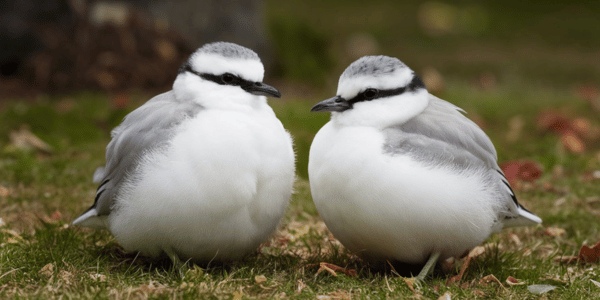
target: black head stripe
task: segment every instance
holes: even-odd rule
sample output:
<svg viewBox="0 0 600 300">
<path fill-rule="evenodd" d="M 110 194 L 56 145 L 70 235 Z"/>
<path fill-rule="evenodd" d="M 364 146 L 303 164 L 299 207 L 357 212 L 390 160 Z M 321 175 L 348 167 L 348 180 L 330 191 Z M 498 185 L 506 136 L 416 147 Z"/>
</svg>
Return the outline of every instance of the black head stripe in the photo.
<svg viewBox="0 0 600 300">
<path fill-rule="evenodd" d="M 206 73 L 201 73 L 194 70 L 189 63 L 184 63 L 179 70 L 179 73 L 189 72 L 198 76 L 206 80 L 214 82 L 221 85 L 230 85 L 243 87 L 252 85 L 255 83 L 250 81 L 243 79 L 238 76 L 232 74 L 235 79 L 230 82 L 224 82 L 222 78 L 223 74 L 217 75 Z"/>
<path fill-rule="evenodd" d="M 407 89 L 409 92 L 413 92 L 418 89 L 423 88 L 425 88 L 425 84 L 423 82 L 420 78 L 420 77 L 415 74 L 413 74 L 413 77 L 410 83 L 408 84 Z"/>
<path fill-rule="evenodd" d="M 411 81 L 407 86 L 394 89 L 379 90 L 375 97 L 368 97 L 367 94 L 368 89 L 360 93 L 353 98 L 349 99 L 348 102 L 352 104 L 363 101 L 369 101 L 381 98 L 399 95 L 408 92 L 414 92 L 419 89 L 425 88 L 425 86 L 421 79 L 416 75 L 414 75 Z"/>
</svg>

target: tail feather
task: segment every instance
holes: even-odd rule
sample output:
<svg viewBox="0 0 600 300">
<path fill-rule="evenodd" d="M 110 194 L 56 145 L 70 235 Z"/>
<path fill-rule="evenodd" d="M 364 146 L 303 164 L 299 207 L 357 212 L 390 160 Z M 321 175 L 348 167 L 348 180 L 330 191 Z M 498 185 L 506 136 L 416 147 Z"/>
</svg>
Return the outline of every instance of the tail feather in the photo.
<svg viewBox="0 0 600 300">
<path fill-rule="evenodd" d="M 93 228 L 98 229 L 103 229 L 107 228 L 106 223 L 106 216 L 99 216 L 94 206 L 73 221 L 72 224 L 80 226 Z"/>
<path fill-rule="evenodd" d="M 543 223 L 542 222 L 542 219 L 532 213 L 521 207 L 518 207 L 518 216 L 513 218 L 508 218 L 504 220 L 504 227 L 529 226 Z"/>
</svg>

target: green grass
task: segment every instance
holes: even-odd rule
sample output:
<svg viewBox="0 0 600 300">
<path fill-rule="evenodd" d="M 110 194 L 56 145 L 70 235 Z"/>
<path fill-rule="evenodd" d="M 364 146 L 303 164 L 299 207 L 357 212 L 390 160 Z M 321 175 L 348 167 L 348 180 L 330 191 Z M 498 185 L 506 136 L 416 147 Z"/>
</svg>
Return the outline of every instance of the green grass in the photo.
<svg viewBox="0 0 600 300">
<path fill-rule="evenodd" d="M 590 245 L 600 241 L 600 180 L 588 178 L 592 172 L 600 170 L 600 138 L 586 140 L 587 150 L 581 154 L 570 153 L 562 147 L 558 136 L 539 129 L 535 121 L 541 110 L 554 109 L 572 118 L 579 117 L 589 120 L 594 127 L 600 128 L 598 113 L 572 91 L 579 85 L 597 86 L 600 79 L 597 36 L 599 5 L 593 2 L 504 1 L 500 3 L 465 0 L 453 5 L 457 11 L 478 12 L 477 19 L 465 19 L 453 33 L 437 36 L 427 35 L 419 25 L 418 16 L 423 1 L 276 1 L 268 0 L 266 17 L 276 47 L 275 52 L 282 60 L 276 71 L 285 78 L 275 85 L 285 93 L 283 99 L 268 100 L 293 137 L 297 154 L 298 179 L 292 201 L 278 232 L 254 254 L 241 261 L 225 265 L 191 266 L 186 270 L 174 270 L 168 260 L 152 260 L 123 252 L 108 232 L 69 227 L 69 223 L 92 203 L 96 186 L 90 181 L 94 169 L 104 163 L 104 149 L 109 140 L 110 130 L 120 122 L 124 115 L 145 101 L 148 95 L 130 94 L 132 101 L 125 109 L 111 106 L 111 97 L 98 92 L 0 101 L 0 217 L 6 225 L 0 226 L 0 298 L 218 298 L 321 298 L 418 298 L 435 299 L 447 292 L 455 299 L 594 299 L 600 297 L 600 289 L 591 280 L 600 281 L 598 264 L 565 264 L 554 260 L 563 256 L 576 255 L 583 244 Z M 393 272 L 380 272 L 348 253 L 325 228 L 312 202 L 307 177 L 308 151 L 315 133 L 329 118 L 327 114 L 309 113 L 310 107 L 318 101 L 333 96 L 338 75 L 355 57 L 349 50 L 348 43 L 356 34 L 369 36 L 375 42 L 377 54 L 396 55 L 419 73 L 426 67 L 435 67 L 446 79 L 446 88 L 437 95 L 464 108 L 470 117 L 480 123 L 496 145 L 500 162 L 524 159 L 538 161 L 543 168 L 543 176 L 533 183 L 520 182 L 514 186 L 521 202 L 545 220 L 541 226 L 506 230 L 484 242 L 485 252 L 474 260 L 460 283 L 446 284 L 457 271 L 436 272 L 416 294 Z M 54 148 L 51 154 L 16 149 L 9 141 L 10 132 L 26 127 Z M 357 277 L 318 271 L 322 261 L 357 271 Z M 542 296 L 529 293 L 527 285 L 548 284 L 557 288 Z M 506 137 L 515 118 L 525 122 L 517 139 Z M 484 89 L 477 83 L 483 73 L 495 77 L 496 84 Z M 524 285 L 508 285 L 505 280 L 510 276 L 519 279 Z M 548 235 L 549 228 L 564 229 L 564 235 Z M 494 275 L 501 283 L 487 282 L 488 275 Z M 475 26 L 477 30 L 459 29 L 463 26 Z"/>
<path fill-rule="evenodd" d="M 139 105 L 144 98 L 138 95 L 127 109 L 113 109 L 105 96 L 94 94 L 76 94 L 71 96 L 5 103 L 0 113 L 1 187 L 9 192 L 0 197 L 0 216 L 6 224 L 0 228 L 0 297 L 45 298 L 53 297 L 92 298 L 148 297 L 153 298 L 266 298 L 287 297 L 312 299 L 319 295 L 335 297 L 384 298 L 408 297 L 414 295 L 402 278 L 391 272 L 376 271 L 345 250 L 330 234 L 319 219 L 311 199 L 306 176 L 307 152 L 314 134 L 327 120 L 329 116 L 309 112 L 310 106 L 320 99 L 270 100 L 277 114 L 296 139 L 299 177 L 290 207 L 278 233 L 255 254 L 241 261 L 226 265 L 214 265 L 203 268 L 192 266 L 187 270 L 174 270 L 167 260 L 151 260 L 123 252 L 108 232 L 69 227 L 68 223 L 92 203 L 95 186 L 91 182 L 91 172 L 103 163 L 104 147 L 108 141 L 110 128 L 116 125 L 125 113 Z M 445 281 L 457 272 L 437 272 L 418 293 L 425 297 L 434 299 L 447 292 L 458 298 L 538 298 L 526 290 L 530 284 L 550 284 L 558 287 L 546 295 L 552 299 L 573 299 L 594 298 L 600 291 L 590 279 L 598 281 L 600 275 L 594 265 L 566 265 L 553 261 L 559 256 L 576 255 L 583 242 L 589 244 L 600 240 L 597 205 L 590 202 L 600 194 L 598 181 L 585 181 L 581 175 L 600 168 L 597 146 L 580 155 L 565 153 L 557 147 L 558 137 L 536 130 L 535 119 L 538 112 L 549 106 L 567 110 L 572 115 L 591 119 L 594 126 L 600 126 L 595 114 L 568 92 L 518 86 L 498 87 L 492 91 L 483 91 L 456 81 L 441 96 L 465 108 L 470 115 L 482 121 L 497 147 L 502 161 L 518 159 L 533 159 L 541 162 L 545 170 L 541 179 L 532 184 L 519 184 L 517 191 L 521 201 L 544 219 L 543 226 L 507 230 L 490 238 L 485 244 L 486 252 L 474 260 L 461 283 L 448 285 Z M 8 133 L 24 124 L 56 149 L 54 153 L 46 154 L 17 150 L 9 146 Z M 507 119 L 519 114 L 525 119 L 525 129 L 517 141 L 506 140 Z M 321 261 L 357 270 L 357 278 L 338 273 L 337 278 L 326 272 L 317 273 Z M 565 235 L 551 236 L 544 233 L 547 227 L 564 228 Z M 504 282 L 508 276 L 513 276 L 526 284 L 510 286 Z M 486 275 L 495 275 L 503 284 L 481 282 Z M 535 95 L 544 95 L 544 103 L 526 101 Z M 553 176 L 551 171 L 558 166 L 563 167 L 563 176 Z"/>
</svg>

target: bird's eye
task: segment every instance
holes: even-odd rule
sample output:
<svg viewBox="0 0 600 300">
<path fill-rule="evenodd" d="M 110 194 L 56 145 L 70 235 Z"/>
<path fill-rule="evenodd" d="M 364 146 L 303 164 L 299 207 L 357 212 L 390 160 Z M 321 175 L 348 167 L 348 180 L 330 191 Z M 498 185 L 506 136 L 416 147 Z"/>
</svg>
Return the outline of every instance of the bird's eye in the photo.
<svg viewBox="0 0 600 300">
<path fill-rule="evenodd" d="M 370 88 L 363 92 L 365 99 L 370 100 L 374 99 L 378 94 L 380 92 L 376 89 Z"/>
<path fill-rule="evenodd" d="M 235 78 L 234 74 L 226 73 L 222 75 L 221 74 L 221 79 L 223 83 L 228 84 L 230 84 L 234 82 Z"/>
</svg>

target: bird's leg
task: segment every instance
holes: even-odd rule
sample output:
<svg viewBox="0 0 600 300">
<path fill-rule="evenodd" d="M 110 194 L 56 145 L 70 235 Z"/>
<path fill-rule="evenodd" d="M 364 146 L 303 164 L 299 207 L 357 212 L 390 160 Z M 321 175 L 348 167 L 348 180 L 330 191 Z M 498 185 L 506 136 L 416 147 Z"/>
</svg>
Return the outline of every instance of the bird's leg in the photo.
<svg viewBox="0 0 600 300">
<path fill-rule="evenodd" d="M 420 291 L 423 281 L 424 283 L 425 279 L 431 272 L 434 268 L 440 256 L 441 252 L 435 252 L 431 254 L 426 263 L 416 277 L 406 278 L 404 280 L 410 289 L 415 293 L 415 289 Z"/>
<path fill-rule="evenodd" d="M 416 278 L 416 279 L 420 281 L 424 281 L 427 276 L 428 275 L 432 272 L 439 258 L 441 253 L 439 252 L 435 252 L 430 255 L 430 256 L 428 260 L 419 273 Z"/>
<path fill-rule="evenodd" d="M 163 250 L 171 260 L 173 269 L 178 270 L 182 278 L 184 274 L 187 269 L 187 265 L 186 263 L 181 261 L 176 253 L 171 248 L 167 248 Z"/>
</svg>

